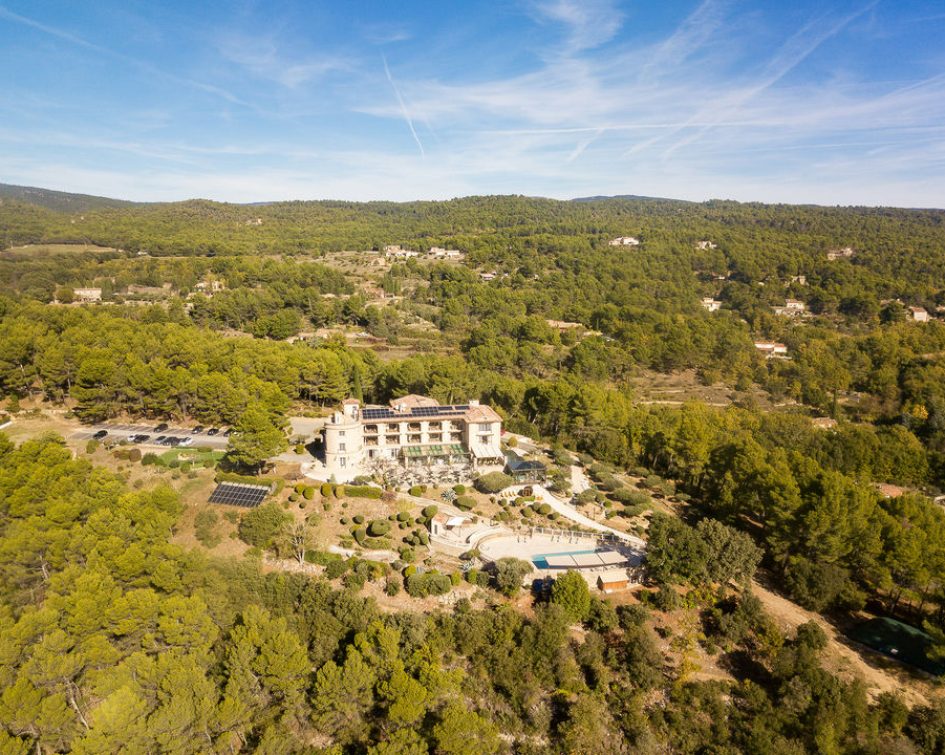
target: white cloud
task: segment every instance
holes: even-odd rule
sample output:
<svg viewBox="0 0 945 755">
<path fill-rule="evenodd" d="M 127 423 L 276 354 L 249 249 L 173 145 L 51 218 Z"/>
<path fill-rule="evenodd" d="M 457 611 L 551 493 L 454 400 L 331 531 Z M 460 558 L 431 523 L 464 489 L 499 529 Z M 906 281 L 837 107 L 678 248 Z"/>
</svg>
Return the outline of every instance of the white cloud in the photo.
<svg viewBox="0 0 945 755">
<path fill-rule="evenodd" d="M 565 44 L 568 52 L 576 52 L 597 47 L 611 40 L 620 29 L 623 19 L 623 14 L 619 12 L 611 0 L 546 0 L 533 3 L 532 8 L 537 19 L 550 21 L 565 26 Z"/>
<path fill-rule="evenodd" d="M 341 58 L 329 55 L 317 56 L 312 55 L 297 57 L 287 52 L 274 35 L 229 32 L 220 36 L 217 42 L 217 49 L 225 59 L 240 66 L 258 78 L 276 82 L 291 89 L 307 83 L 330 72 L 344 70 L 350 67 L 348 62 Z"/>
</svg>

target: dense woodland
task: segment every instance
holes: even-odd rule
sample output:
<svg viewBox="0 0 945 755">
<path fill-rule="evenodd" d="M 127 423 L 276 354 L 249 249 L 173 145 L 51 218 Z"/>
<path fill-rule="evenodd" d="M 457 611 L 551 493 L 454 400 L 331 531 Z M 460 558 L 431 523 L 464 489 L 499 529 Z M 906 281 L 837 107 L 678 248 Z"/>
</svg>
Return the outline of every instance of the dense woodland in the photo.
<svg viewBox="0 0 945 755">
<path fill-rule="evenodd" d="M 385 614 L 353 588 L 336 591 L 325 580 L 284 573 L 260 574 L 258 561 L 215 561 L 167 542 L 182 504 L 168 488 L 130 493 L 114 475 L 72 458 L 60 440 L 45 437 L 15 448 L 0 440 L 0 499 L 2 503 L 0 646 L 0 742 L 5 753 L 71 752 L 448 753 L 535 753 L 724 752 L 939 752 L 945 744 L 945 706 L 908 709 L 892 694 L 870 705 L 861 686 L 841 682 L 818 664 L 825 637 L 815 623 L 801 626 L 795 637 L 783 637 L 750 594 L 709 586 L 729 578 L 744 579 L 754 570 L 751 541 L 713 551 L 728 528 L 656 522 L 653 549 L 656 611 L 681 599 L 667 585 L 682 582 L 693 587 L 693 626 L 678 636 L 683 650 L 701 631 L 744 680 L 734 685 L 693 681 L 685 663 L 669 669 L 656 649 L 645 606 L 616 610 L 588 594 L 585 582 L 561 579 L 529 619 L 507 604 L 474 611 L 462 600 L 452 612 Z M 568 628 L 577 622 L 587 627 L 579 642 Z"/>
<path fill-rule="evenodd" d="M 815 626 L 783 638 L 742 583 L 758 563 L 786 595 L 806 607 L 839 615 L 864 608 L 926 627 L 945 652 L 945 511 L 931 499 L 945 489 L 945 324 L 911 322 L 904 307 L 945 304 L 945 212 L 637 200 L 555 201 L 514 197 L 479 197 L 439 203 L 285 203 L 241 207 L 199 201 L 167 205 L 40 205 L 0 199 L 0 322 L 0 396 L 64 403 L 85 422 L 124 416 L 232 425 L 260 443 L 243 447 L 235 461 L 252 471 L 284 444 L 285 419 L 292 410 L 332 405 L 348 395 L 381 402 L 402 393 L 425 393 L 447 402 L 478 397 L 499 409 L 509 428 L 591 456 L 605 470 L 662 475 L 689 501 L 689 522 L 653 520 L 649 556 L 657 611 L 684 592 L 708 641 L 723 649 L 739 683 L 697 682 L 659 661 L 645 609 L 616 612 L 598 600 L 576 610 L 568 599 L 541 601 L 528 619 L 498 598 L 494 609 L 389 616 L 358 595 L 303 576 L 260 575 L 258 564 L 219 562 L 168 545 L 181 505 L 166 489 L 132 493 L 49 438 L 0 451 L 0 568 L 3 579 L 0 719 L 9 751 L 286 751 L 343 753 L 620 752 L 936 752 L 945 748 L 945 708 L 907 709 L 892 695 L 870 705 L 862 689 L 831 677 L 816 660 L 823 643 Z M 463 265 L 395 263 L 378 283 L 400 301 L 385 308 L 372 307 L 355 280 L 328 264 L 337 250 L 381 248 L 390 242 L 423 249 L 442 244 L 468 253 Z M 643 404 L 632 386 L 643 371 L 694 370 L 705 384 L 724 383 L 734 399 L 730 406 Z M 347 325 L 415 347 L 413 356 L 391 361 L 337 337 L 287 342 L 302 330 Z M 113 250 L 32 255 L 14 247 L 40 243 L 93 243 Z M 707 567 L 720 537 L 749 565 L 730 573 Z M 752 344 L 760 338 L 784 341 L 792 359 L 765 361 Z M 812 316 L 793 320 L 771 314 L 788 297 L 804 300 Z M 101 286 L 104 304 L 69 305 L 75 287 Z M 411 341 L 409 323 L 419 319 L 434 325 L 434 335 Z M 608 238 L 633 234 L 642 241 L 635 249 L 609 247 Z M 589 335 L 550 328 L 548 319 L 579 322 Z M 698 303 L 706 295 L 723 301 L 722 311 L 708 314 Z M 193 292 L 206 279 L 226 284 L 211 296 Z M 852 259 L 826 260 L 828 249 L 855 248 Z M 907 489 L 900 498 L 883 497 L 877 482 Z M 836 418 L 832 429 L 816 428 L 813 417 Z M 580 642 L 568 629 L 583 622 L 588 632 Z M 170 292 L 134 295 L 133 286 Z"/>
</svg>

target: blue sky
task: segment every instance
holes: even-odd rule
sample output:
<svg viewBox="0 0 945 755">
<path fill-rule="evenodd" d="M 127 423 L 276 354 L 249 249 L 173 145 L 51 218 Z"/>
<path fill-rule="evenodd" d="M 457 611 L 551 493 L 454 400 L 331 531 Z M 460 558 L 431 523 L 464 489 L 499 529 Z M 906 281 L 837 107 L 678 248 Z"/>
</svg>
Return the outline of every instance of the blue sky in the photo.
<svg viewBox="0 0 945 755">
<path fill-rule="evenodd" d="M 504 192 L 559 197 L 628 193 L 683 198 L 945 207 L 945 4 L 940 0 L 807 1 L 545 0 L 410 2 L 295 2 L 0 0 L 0 181 L 142 200 L 172 200 L 195 197 L 232 201 L 333 198 L 409 200 Z"/>
</svg>

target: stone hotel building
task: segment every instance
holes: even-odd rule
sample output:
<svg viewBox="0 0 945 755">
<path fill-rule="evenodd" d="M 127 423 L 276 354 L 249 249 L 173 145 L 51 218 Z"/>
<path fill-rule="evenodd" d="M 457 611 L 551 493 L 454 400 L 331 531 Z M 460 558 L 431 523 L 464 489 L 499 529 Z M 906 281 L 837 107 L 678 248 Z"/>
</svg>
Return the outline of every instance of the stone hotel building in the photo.
<svg viewBox="0 0 945 755">
<path fill-rule="evenodd" d="M 432 468 L 467 466 L 477 468 L 504 464 L 504 458 L 500 447 L 501 417 L 490 407 L 475 401 L 459 405 L 441 405 L 435 400 L 426 396 L 409 395 L 391 401 L 389 406 L 362 406 L 358 400 L 348 398 L 324 425 L 322 438 L 326 470 L 339 481 L 347 481 L 361 475 L 371 474 L 378 464 L 394 462 L 407 468 L 424 467 Z"/>
</svg>

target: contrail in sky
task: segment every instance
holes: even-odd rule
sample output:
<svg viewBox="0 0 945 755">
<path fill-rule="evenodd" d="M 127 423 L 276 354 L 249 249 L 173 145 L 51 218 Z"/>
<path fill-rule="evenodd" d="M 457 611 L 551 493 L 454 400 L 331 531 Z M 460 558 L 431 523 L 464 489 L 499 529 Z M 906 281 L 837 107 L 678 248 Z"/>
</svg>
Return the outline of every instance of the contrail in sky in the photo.
<svg viewBox="0 0 945 755">
<path fill-rule="evenodd" d="M 386 76 L 396 96 L 400 106 L 403 117 L 420 151 L 421 155 L 425 157 L 425 151 L 421 141 L 418 136 L 404 100 L 390 72 L 386 58 L 382 53 L 383 64 Z"/>
</svg>

